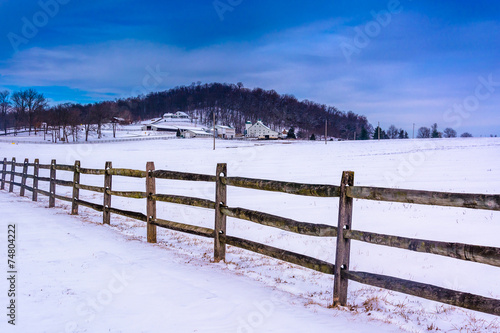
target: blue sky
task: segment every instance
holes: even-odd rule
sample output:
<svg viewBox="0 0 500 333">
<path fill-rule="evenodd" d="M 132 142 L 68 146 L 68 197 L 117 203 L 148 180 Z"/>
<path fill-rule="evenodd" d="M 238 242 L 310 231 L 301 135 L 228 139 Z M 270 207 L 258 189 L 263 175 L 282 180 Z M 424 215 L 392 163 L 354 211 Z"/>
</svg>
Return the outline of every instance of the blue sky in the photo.
<svg viewBox="0 0 500 333">
<path fill-rule="evenodd" d="M 453 126 L 459 134 L 468 131 L 476 135 L 500 134 L 500 2 L 494 1 L 313 1 L 210 0 L 206 1 L 112 1 L 86 2 L 70 0 L 12 1 L 0 0 L 0 89 L 16 90 L 34 86 L 54 103 L 67 101 L 85 103 L 132 96 L 198 82 L 207 83 L 213 82 L 242 83 L 248 88 L 259 87 L 333 106 L 365 115 L 374 126 L 379 122 L 384 129 L 394 124 L 411 132 L 413 122 L 418 127 L 438 123 L 440 129 Z"/>
</svg>

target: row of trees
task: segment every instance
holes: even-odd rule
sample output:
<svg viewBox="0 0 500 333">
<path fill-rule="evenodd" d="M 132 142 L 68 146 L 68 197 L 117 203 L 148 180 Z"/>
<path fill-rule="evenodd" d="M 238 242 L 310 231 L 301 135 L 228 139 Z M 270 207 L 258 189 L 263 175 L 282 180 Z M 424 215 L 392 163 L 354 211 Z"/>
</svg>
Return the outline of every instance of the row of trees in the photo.
<svg viewBox="0 0 500 333">
<path fill-rule="evenodd" d="M 168 112 L 185 111 L 200 125 L 212 126 L 214 113 L 217 123 L 233 126 L 237 132 L 242 133 L 246 122 L 261 120 L 274 130 L 279 131 L 294 127 L 299 137 L 307 137 L 313 133 L 324 133 L 325 122 L 328 126 L 328 136 L 347 139 L 356 136 L 360 137 L 365 132 L 369 133 L 373 130 L 366 118 L 351 112 L 343 112 L 334 107 L 316 103 L 307 100 L 301 101 L 290 95 L 280 95 L 273 90 L 253 89 L 244 88 L 242 84 L 228 84 L 214 83 L 201 85 L 193 83 L 189 86 L 183 86 L 160 92 L 153 92 L 148 95 L 84 105 L 78 104 L 64 104 L 48 107 L 46 98 L 34 89 L 21 90 L 10 95 L 8 91 L 2 92 L 0 102 L 2 113 L 2 127 L 6 133 L 8 128 L 14 128 L 16 132 L 25 127 L 30 133 L 45 123 L 52 128 L 69 128 L 67 136 L 73 136 L 77 139 L 76 125 L 80 124 L 84 126 L 86 138 L 90 130 L 95 130 L 100 137 L 102 125 L 116 117 L 136 121 L 159 117 Z"/>
<path fill-rule="evenodd" d="M 438 131 L 438 127 L 437 123 L 434 123 L 430 128 L 426 127 L 420 127 L 418 130 L 417 134 L 417 138 L 453 138 L 457 137 L 457 132 L 452 128 L 447 128 L 442 132 Z M 461 137 L 472 137 L 472 136 L 469 132 L 465 132 L 461 134 Z"/>
<path fill-rule="evenodd" d="M 417 132 L 417 138 L 453 138 L 457 137 L 457 132 L 452 128 L 446 128 L 443 132 L 439 132 L 437 123 L 435 123 L 430 127 L 420 127 Z M 374 130 L 372 134 L 372 139 L 408 139 L 409 137 L 408 132 L 400 128 L 398 129 L 395 125 L 391 125 L 387 131 L 377 126 Z M 472 137 L 471 133 L 465 132 L 460 135 L 462 137 Z"/>
<path fill-rule="evenodd" d="M 78 140 L 79 133 L 83 133 L 87 141 L 90 132 L 95 131 L 101 138 L 103 124 L 111 122 L 116 131 L 116 123 L 113 119 L 122 118 L 131 122 L 159 117 L 168 112 L 186 111 L 199 125 L 212 126 L 214 114 L 217 123 L 232 126 L 241 134 L 247 120 L 253 122 L 261 120 L 274 130 L 279 131 L 293 127 L 295 135 L 299 138 L 310 138 L 325 134 L 325 126 L 327 126 L 327 136 L 348 139 L 366 140 L 371 139 L 409 139 L 407 131 L 392 125 L 386 130 L 372 127 L 364 116 L 357 115 L 351 111 L 343 112 L 334 107 L 316 103 L 307 100 L 301 101 L 290 95 L 280 95 L 273 90 L 264 90 L 260 88 L 250 89 L 243 87 L 242 83 L 234 84 L 211 83 L 203 85 L 199 82 L 188 86 L 181 86 L 165 91 L 129 98 L 84 105 L 67 103 L 49 107 L 45 96 L 34 89 L 26 89 L 14 92 L 11 96 L 9 91 L 0 91 L 0 126 L 6 135 L 8 127 L 14 129 L 15 133 L 24 128 L 30 134 L 46 124 L 45 134 L 49 128 L 67 141 L 71 136 L 74 141 Z M 436 123 L 431 126 L 418 128 L 417 138 L 457 137 L 457 132 L 450 127 L 440 132 Z M 473 136 L 466 132 L 461 137 Z"/>
<path fill-rule="evenodd" d="M 402 129 L 398 129 L 395 125 L 391 125 L 387 131 L 386 131 L 382 129 L 378 126 L 374 130 L 372 138 L 375 139 L 408 139 L 408 133 Z"/>
<path fill-rule="evenodd" d="M 15 136 L 21 131 L 37 134 L 37 130 L 43 130 L 46 135 L 50 129 L 52 132 L 52 140 L 68 140 L 71 136 L 74 142 L 79 140 L 79 133 L 83 132 L 87 141 L 91 131 L 96 131 L 99 138 L 102 136 L 102 125 L 110 121 L 115 117 L 128 115 L 117 113 L 116 102 L 104 102 L 85 105 L 67 103 L 48 107 L 48 102 L 44 95 L 38 92 L 34 89 L 27 89 L 14 92 L 11 96 L 10 91 L 0 91 L 0 127 L 6 136 L 8 129 L 12 129 Z"/>
<path fill-rule="evenodd" d="M 0 91 L 0 108 L 2 120 L 2 125 L 5 135 L 7 132 L 8 125 L 12 122 L 14 126 L 13 127 L 17 129 L 21 124 L 28 128 L 30 135 L 33 128 L 36 134 L 37 127 L 35 123 L 36 119 L 41 112 L 45 111 L 48 105 L 45 97 L 34 89 L 27 89 L 14 92 L 11 97 L 9 91 Z M 12 119 L 10 122 L 7 114 L 12 110 Z"/>
</svg>

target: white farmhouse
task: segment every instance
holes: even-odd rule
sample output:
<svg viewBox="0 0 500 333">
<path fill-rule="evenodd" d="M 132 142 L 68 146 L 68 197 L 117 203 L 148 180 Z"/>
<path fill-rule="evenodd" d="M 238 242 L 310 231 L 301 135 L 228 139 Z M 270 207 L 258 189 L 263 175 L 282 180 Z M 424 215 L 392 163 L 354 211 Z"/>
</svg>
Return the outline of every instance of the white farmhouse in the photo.
<svg viewBox="0 0 500 333">
<path fill-rule="evenodd" d="M 252 125 L 251 122 L 247 121 L 246 124 L 245 135 L 250 138 L 269 139 L 278 139 L 279 137 L 279 133 L 270 129 L 270 128 L 265 125 L 260 120 L 256 122 L 256 123 Z"/>
<path fill-rule="evenodd" d="M 224 139 L 231 139 L 235 138 L 236 134 L 236 133 L 235 129 L 229 126 L 220 125 L 216 125 L 215 127 L 217 132 L 217 135 L 220 137 Z"/>
</svg>

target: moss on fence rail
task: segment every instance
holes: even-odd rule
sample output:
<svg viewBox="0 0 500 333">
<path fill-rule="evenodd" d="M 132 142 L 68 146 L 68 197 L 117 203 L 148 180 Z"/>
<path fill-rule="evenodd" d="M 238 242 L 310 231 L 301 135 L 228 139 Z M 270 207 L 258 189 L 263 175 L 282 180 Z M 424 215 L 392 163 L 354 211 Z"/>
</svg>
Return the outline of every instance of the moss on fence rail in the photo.
<svg viewBox="0 0 500 333">
<path fill-rule="evenodd" d="M 415 190 L 369 187 L 356 186 L 347 187 L 347 196 L 354 198 L 381 201 L 421 204 L 428 205 L 457 207 L 478 209 L 491 210 L 500 210 L 500 195 L 473 194 L 440 192 Z"/>
<path fill-rule="evenodd" d="M 163 170 L 156 170 L 152 171 L 152 177 L 160 179 L 181 180 L 190 181 L 194 181 L 215 182 L 216 177 L 212 175 L 199 174 L 173 171 Z"/>
<path fill-rule="evenodd" d="M 263 244 L 240 238 L 226 235 L 220 235 L 221 240 L 226 244 L 238 247 L 247 250 L 261 254 L 284 261 L 304 267 L 327 274 L 334 274 L 334 264 L 304 255 L 281 249 L 273 247 Z"/>
<path fill-rule="evenodd" d="M 500 300 L 490 298 L 463 292 L 456 291 L 432 285 L 411 281 L 393 277 L 363 272 L 346 271 L 342 271 L 342 275 L 351 280 L 361 283 L 377 287 L 395 291 L 447 304 L 500 316 Z"/>
<path fill-rule="evenodd" d="M 205 199 L 190 197 L 174 195 L 158 194 L 153 194 L 152 197 L 155 200 L 165 202 L 180 204 L 193 206 L 198 207 L 211 209 L 215 209 L 215 202 Z"/>
<path fill-rule="evenodd" d="M 224 183 L 222 184 L 233 186 L 261 190 L 280 192 L 298 195 L 324 197 L 338 197 L 340 193 L 339 187 L 334 185 L 323 185 L 307 184 L 291 182 L 280 181 L 239 177 L 227 177 L 220 180 Z"/>
<path fill-rule="evenodd" d="M 221 211 L 227 216 L 246 220 L 268 226 L 300 234 L 312 236 L 327 237 L 337 237 L 337 227 L 321 224 L 316 224 L 305 222 L 296 221 L 291 219 L 266 213 L 260 212 L 238 207 L 237 208 L 225 207 L 220 207 Z"/>
<path fill-rule="evenodd" d="M 129 169 L 119 168 L 111 168 L 105 171 L 108 175 L 112 175 L 129 177 L 140 178 L 145 178 L 147 175 L 147 171 Z"/>
<path fill-rule="evenodd" d="M 395 236 L 352 230 L 344 230 L 344 237 L 350 239 L 361 241 L 369 243 L 397 248 L 424 253 L 429 253 L 469 261 L 500 267 L 500 248 L 448 242 L 433 241 Z"/>
<path fill-rule="evenodd" d="M 212 229 L 185 224 L 171 221 L 162 219 L 156 219 L 150 222 L 150 223 L 157 226 L 173 230 L 205 237 L 214 238 L 214 230 Z"/>
</svg>

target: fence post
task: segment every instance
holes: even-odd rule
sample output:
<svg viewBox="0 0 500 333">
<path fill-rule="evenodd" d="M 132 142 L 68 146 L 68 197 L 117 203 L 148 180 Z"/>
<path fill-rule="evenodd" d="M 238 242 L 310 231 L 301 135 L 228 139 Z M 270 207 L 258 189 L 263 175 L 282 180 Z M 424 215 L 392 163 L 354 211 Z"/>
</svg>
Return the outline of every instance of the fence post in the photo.
<svg viewBox="0 0 500 333">
<path fill-rule="evenodd" d="M 78 205 L 76 201 L 77 200 L 79 199 L 79 189 L 77 186 L 80 182 L 80 161 L 75 161 L 74 168 L 73 187 L 72 200 L 72 204 L 71 215 L 78 215 Z"/>
<path fill-rule="evenodd" d="M 28 158 L 25 158 L 24 162 L 22 175 L 20 192 L 20 196 L 24 196 L 25 195 L 26 181 L 27 176 L 28 166 L 29 161 Z"/>
<path fill-rule="evenodd" d="M 146 169 L 147 174 L 146 181 L 147 205 L 147 242 L 152 243 L 157 243 L 157 232 L 156 225 L 150 223 L 156 220 L 156 200 L 152 196 L 156 193 L 155 178 L 152 173 L 155 169 L 154 162 L 147 162 Z"/>
<path fill-rule="evenodd" d="M 215 210 L 214 247 L 214 261 L 218 262 L 225 259 L 225 243 L 221 242 L 221 240 L 219 236 L 226 233 L 226 216 L 221 212 L 220 207 L 227 205 L 226 199 L 226 185 L 222 183 L 221 178 L 227 177 L 227 163 L 218 163 L 216 170 L 216 187 Z"/>
<path fill-rule="evenodd" d="M 103 223 L 106 224 L 110 224 L 110 215 L 109 208 L 111 205 L 111 194 L 108 192 L 111 191 L 112 181 L 112 175 L 107 171 L 112 168 L 112 162 L 109 161 L 105 163 L 104 189 L 105 188 L 104 194 L 103 207 Z"/>
<path fill-rule="evenodd" d="M 15 166 L 16 160 L 14 156 L 12 159 L 11 170 L 11 174 L 9 186 L 9 192 L 13 192 L 14 186 L 14 178 Z"/>
<path fill-rule="evenodd" d="M 4 190 L 5 186 L 6 170 L 7 158 L 4 158 L 3 163 L 2 169 L 1 186 L 1 190 Z"/>
<path fill-rule="evenodd" d="M 33 184 L 32 201 L 37 201 L 38 187 L 39 166 L 39 159 L 35 159 L 34 163 Z"/>
<path fill-rule="evenodd" d="M 55 167 L 56 165 L 56 161 L 54 158 L 51 162 L 50 171 L 50 186 L 49 190 L 50 194 L 49 201 L 49 208 L 55 207 L 55 199 L 56 185 L 55 181 L 56 177 L 56 171 Z"/>
<path fill-rule="evenodd" d="M 344 230 L 347 230 L 351 228 L 352 221 L 353 199 L 346 195 L 347 186 L 354 186 L 354 172 L 350 171 L 343 171 L 340 187 L 339 210 L 337 236 L 337 241 L 335 265 L 334 280 L 333 305 L 336 306 L 338 305 L 345 306 L 347 302 L 348 279 L 343 277 L 342 276 L 342 271 L 349 271 L 350 251 L 350 239 L 344 239 Z"/>
</svg>

